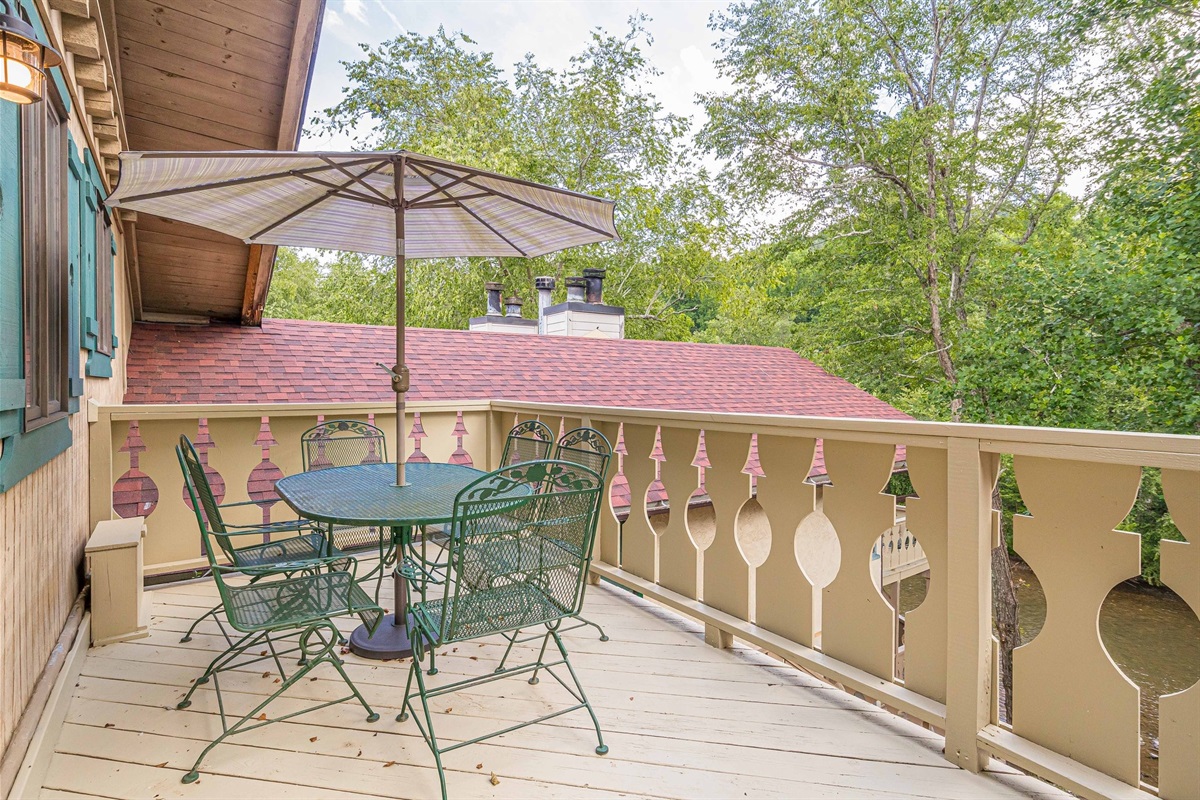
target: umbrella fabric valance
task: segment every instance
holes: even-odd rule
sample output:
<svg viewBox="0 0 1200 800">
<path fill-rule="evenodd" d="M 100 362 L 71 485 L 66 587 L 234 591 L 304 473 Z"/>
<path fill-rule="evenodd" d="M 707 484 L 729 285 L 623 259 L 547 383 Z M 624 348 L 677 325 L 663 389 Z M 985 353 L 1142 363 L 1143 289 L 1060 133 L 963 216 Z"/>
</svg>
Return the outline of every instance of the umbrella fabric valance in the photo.
<svg viewBox="0 0 1200 800">
<path fill-rule="evenodd" d="M 346 250 L 388 256 L 395 255 L 394 170 L 402 154 L 405 162 L 406 257 L 414 258 L 473 256 L 537 256 L 582 244 L 616 238 L 613 202 L 547 186 L 542 186 L 414 153 L 322 153 L 251 151 L 179 153 L 122 152 L 120 181 L 108 205 L 155 214 L 217 230 L 251 243 Z"/>
</svg>

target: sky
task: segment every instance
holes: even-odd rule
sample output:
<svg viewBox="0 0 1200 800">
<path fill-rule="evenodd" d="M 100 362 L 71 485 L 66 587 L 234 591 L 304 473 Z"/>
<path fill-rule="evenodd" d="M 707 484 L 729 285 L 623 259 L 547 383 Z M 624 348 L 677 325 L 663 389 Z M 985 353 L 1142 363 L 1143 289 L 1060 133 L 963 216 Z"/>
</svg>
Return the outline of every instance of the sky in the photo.
<svg viewBox="0 0 1200 800">
<path fill-rule="evenodd" d="M 593 29 L 600 26 L 612 33 L 624 33 L 629 18 L 640 11 L 651 18 L 645 25 L 654 40 L 648 51 L 649 62 L 663 73 L 650 87 L 667 111 L 701 120 L 695 93 L 729 88 L 729 84 L 718 77 L 715 66 L 717 33 L 708 28 L 709 14 L 729 4 L 710 0 L 590 0 L 584 2 L 560 0 L 328 0 L 308 102 L 307 118 L 339 102 L 347 78 L 340 62 L 362 58 L 361 43 L 374 46 L 409 31 L 428 36 L 443 25 L 448 32 L 463 31 L 477 42 L 480 49 L 495 54 L 495 63 L 511 74 L 512 66 L 530 52 L 541 68 L 566 68 L 570 57 L 583 49 Z M 350 149 L 350 137 L 318 133 L 306 124 L 300 148 L 329 150 Z"/>
</svg>

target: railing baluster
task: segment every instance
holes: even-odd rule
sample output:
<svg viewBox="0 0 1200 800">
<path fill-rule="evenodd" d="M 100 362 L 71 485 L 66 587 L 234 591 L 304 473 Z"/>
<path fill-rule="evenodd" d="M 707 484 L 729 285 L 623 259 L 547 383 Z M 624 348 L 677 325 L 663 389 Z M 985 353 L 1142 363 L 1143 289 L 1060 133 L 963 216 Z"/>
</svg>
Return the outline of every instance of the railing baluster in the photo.
<svg viewBox="0 0 1200 800">
<path fill-rule="evenodd" d="M 1159 699 L 1159 793 L 1162 800 L 1177 800 L 1200 797 L 1200 682 L 1183 691 Z M 1195 613 L 1200 617 L 1200 473 L 1164 469 L 1162 473 L 1162 486 L 1171 516 L 1177 528 L 1187 541 L 1181 542 L 1164 540 L 1160 542 L 1161 580 L 1184 599 Z"/>
<path fill-rule="evenodd" d="M 629 515 L 624 524 L 622 532 L 622 567 L 634 574 L 651 581 L 656 581 L 657 536 L 650 524 L 646 511 L 646 493 L 655 477 L 656 462 L 650 458 L 657 437 L 655 425 L 643 425 L 625 424 L 624 429 L 624 440 L 627 453 L 624 457 L 624 473 L 628 483 L 630 495 Z"/>
<path fill-rule="evenodd" d="M 758 499 L 769 521 L 771 536 L 770 551 L 766 561 L 755 572 L 756 596 L 756 624 L 807 646 L 812 646 L 814 629 L 813 587 L 797 561 L 795 542 L 798 528 L 802 520 L 815 510 L 815 486 L 805 482 L 812 466 L 816 443 L 815 439 L 761 435 L 757 437 L 759 460 L 764 475 L 757 480 Z"/>
<path fill-rule="evenodd" d="M 906 450 L 908 472 L 918 497 L 908 499 L 906 506 L 906 527 L 909 532 L 919 537 L 930 570 L 924 601 L 905 616 L 904 680 L 906 687 L 941 702 L 946 701 L 947 637 L 947 550 L 948 544 L 947 521 L 948 460 L 946 450 L 908 446 Z"/>
<path fill-rule="evenodd" d="M 659 581 L 662 586 L 694 599 L 698 597 L 699 563 L 698 552 L 688 524 L 689 499 L 699 486 L 698 468 L 693 465 L 698 445 L 698 430 L 662 426 L 660 440 L 664 458 L 661 469 L 661 479 L 671 504 L 669 522 L 659 541 Z"/>
<path fill-rule="evenodd" d="M 895 523 L 895 498 L 882 492 L 890 477 L 895 461 L 895 446 L 824 439 L 823 450 L 826 468 L 833 485 L 824 490 L 823 512 L 835 528 L 841 548 L 841 566 L 834 580 L 825 588 L 822 603 L 822 646 L 826 653 L 886 680 L 892 680 L 895 666 L 896 639 L 893 610 L 873 581 L 871 553 L 881 534 Z"/>
<path fill-rule="evenodd" d="M 751 496 L 750 476 L 743 472 L 750 446 L 750 434 L 705 430 L 705 444 L 707 457 L 712 466 L 706 470 L 706 488 L 713 505 L 717 533 L 712 544 L 703 553 L 703 599 L 706 604 L 744 620 L 750 620 L 750 568 L 737 545 L 736 536 L 737 518 L 742 507 Z"/>
</svg>

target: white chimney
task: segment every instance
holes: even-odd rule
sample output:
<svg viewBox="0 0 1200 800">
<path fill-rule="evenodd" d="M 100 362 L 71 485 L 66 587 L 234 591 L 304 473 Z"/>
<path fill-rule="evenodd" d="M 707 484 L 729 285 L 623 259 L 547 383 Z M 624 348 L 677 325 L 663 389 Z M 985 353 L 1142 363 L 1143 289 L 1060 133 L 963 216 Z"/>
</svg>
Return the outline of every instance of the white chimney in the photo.
<svg viewBox="0 0 1200 800">
<path fill-rule="evenodd" d="M 545 334 L 545 315 L 546 309 L 550 307 L 552 303 L 552 293 L 556 283 L 554 277 L 543 276 L 535 278 L 535 285 L 538 295 L 538 312 L 539 334 Z"/>
<path fill-rule="evenodd" d="M 606 270 L 601 268 L 584 269 L 584 276 L 566 278 L 567 302 L 551 306 L 542 306 L 539 296 L 539 331 L 545 335 L 620 339 L 624 338 L 625 317 L 623 308 L 604 304 L 602 300 L 602 286 Z M 538 283 L 539 293 L 542 287 Z"/>
<path fill-rule="evenodd" d="M 539 330 L 539 322 L 532 320 L 526 320 L 521 317 L 522 300 L 513 296 L 502 304 L 503 284 L 495 282 L 485 283 L 487 302 L 486 316 L 470 318 L 468 330 L 528 334 L 537 334 Z"/>
</svg>

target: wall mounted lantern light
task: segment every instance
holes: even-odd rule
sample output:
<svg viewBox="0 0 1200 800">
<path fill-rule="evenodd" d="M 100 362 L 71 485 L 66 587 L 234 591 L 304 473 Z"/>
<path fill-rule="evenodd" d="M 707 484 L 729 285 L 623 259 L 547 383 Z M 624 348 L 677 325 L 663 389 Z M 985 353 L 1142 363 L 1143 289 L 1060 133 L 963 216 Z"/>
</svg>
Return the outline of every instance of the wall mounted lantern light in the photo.
<svg viewBox="0 0 1200 800">
<path fill-rule="evenodd" d="M 0 0 L 0 98 L 20 104 L 36 103 L 43 99 L 45 91 L 46 69 L 63 64 L 61 55 L 48 44 L 41 40 L 17 1 L 15 13 L 8 0 Z"/>
</svg>

